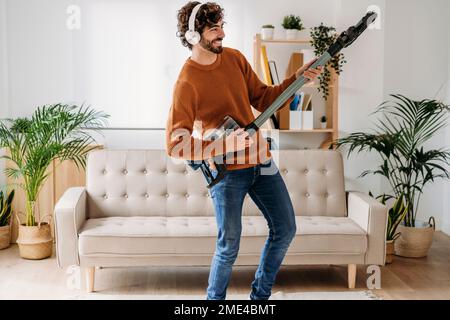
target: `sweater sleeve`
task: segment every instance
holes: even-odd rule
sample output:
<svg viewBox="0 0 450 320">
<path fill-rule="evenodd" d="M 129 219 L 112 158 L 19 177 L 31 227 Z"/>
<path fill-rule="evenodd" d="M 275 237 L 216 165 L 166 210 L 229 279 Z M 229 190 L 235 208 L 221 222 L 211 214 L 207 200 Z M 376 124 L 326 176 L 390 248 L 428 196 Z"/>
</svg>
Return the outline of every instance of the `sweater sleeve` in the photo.
<svg viewBox="0 0 450 320">
<path fill-rule="evenodd" d="M 189 84 L 177 82 L 174 90 L 172 104 L 169 111 L 166 127 L 166 151 L 169 156 L 186 160 L 204 160 L 224 153 L 225 140 L 221 139 L 214 141 L 207 141 L 192 137 L 194 123 L 196 111 L 195 94 L 194 90 Z"/>
<path fill-rule="evenodd" d="M 289 87 L 296 79 L 295 73 L 285 80 L 279 85 L 269 86 L 262 82 L 253 70 L 251 66 L 246 59 L 241 53 L 240 55 L 242 64 L 247 85 L 248 93 L 251 105 L 256 109 L 261 112 L 265 111 L 283 91 Z M 287 103 L 291 101 L 292 97 L 287 101 Z"/>
</svg>

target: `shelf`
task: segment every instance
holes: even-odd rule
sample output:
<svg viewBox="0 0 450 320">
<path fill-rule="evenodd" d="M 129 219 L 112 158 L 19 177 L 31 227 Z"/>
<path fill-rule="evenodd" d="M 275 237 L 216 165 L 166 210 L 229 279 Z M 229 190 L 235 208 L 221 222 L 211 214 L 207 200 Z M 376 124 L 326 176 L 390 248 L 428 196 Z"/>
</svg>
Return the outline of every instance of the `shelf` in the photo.
<svg viewBox="0 0 450 320">
<path fill-rule="evenodd" d="M 277 131 L 281 133 L 330 133 L 334 131 L 332 128 L 320 129 L 319 128 L 310 130 L 296 129 L 259 129 L 263 132 L 273 131 Z"/>
<path fill-rule="evenodd" d="M 320 86 L 321 85 L 315 83 L 313 84 L 306 84 L 301 87 L 300 90 L 303 88 L 319 88 Z M 328 88 L 332 88 L 335 86 L 333 85 L 328 85 Z"/>
<path fill-rule="evenodd" d="M 307 38 L 309 39 L 297 39 L 295 40 L 279 39 L 265 40 L 261 40 L 261 43 L 264 44 L 268 43 L 268 44 L 272 43 L 285 44 L 306 44 L 310 45 L 310 43 L 311 39 Z"/>
<path fill-rule="evenodd" d="M 324 110 L 320 112 L 327 116 L 329 127 L 324 129 L 318 128 L 309 130 L 299 129 L 271 129 L 266 123 L 261 130 L 261 133 L 266 136 L 272 136 L 277 139 L 293 138 L 298 135 L 306 137 L 309 136 L 323 140 L 318 148 L 326 148 L 331 141 L 338 138 L 338 126 L 339 78 L 335 71 L 331 69 L 331 78 L 329 84 L 329 95 L 328 99 L 324 101 Z M 254 37 L 253 42 L 253 69 L 261 81 L 265 83 L 270 83 L 266 73 L 270 71 L 270 66 L 267 66 L 267 47 L 274 45 L 283 45 L 284 50 L 292 52 L 299 51 L 298 49 L 307 49 L 311 48 L 311 39 L 307 34 L 294 40 L 290 40 L 283 38 L 277 38 L 270 40 L 263 40 L 258 32 Z M 291 59 L 289 59 L 285 73 L 292 74 L 304 61 L 296 56 L 293 60 L 291 54 Z M 321 94 L 313 90 L 320 88 L 319 80 L 317 80 L 312 83 L 303 86 L 299 91 L 305 91 L 323 99 Z M 282 128 L 287 128 L 289 123 L 289 111 L 286 116 L 286 108 L 279 110 L 278 119 L 279 123 L 282 124 Z M 256 118 L 261 113 L 253 111 Z"/>
</svg>

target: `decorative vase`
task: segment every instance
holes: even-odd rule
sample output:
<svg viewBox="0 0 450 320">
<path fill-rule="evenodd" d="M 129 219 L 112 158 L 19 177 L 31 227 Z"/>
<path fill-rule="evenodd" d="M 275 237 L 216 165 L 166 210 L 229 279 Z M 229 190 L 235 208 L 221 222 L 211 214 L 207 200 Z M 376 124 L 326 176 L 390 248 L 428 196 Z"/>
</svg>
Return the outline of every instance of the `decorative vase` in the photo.
<svg viewBox="0 0 450 320">
<path fill-rule="evenodd" d="M 434 220 L 432 216 L 429 221 L 433 220 L 433 224 L 430 223 L 426 224 L 428 226 L 408 227 L 401 225 L 398 226 L 398 231 L 400 235 L 395 242 L 395 254 L 404 257 L 417 258 L 426 256 L 432 244 L 435 227 Z"/>
<path fill-rule="evenodd" d="M 273 38 L 274 32 L 274 28 L 262 28 L 261 31 L 261 39 L 264 40 L 272 40 Z"/>
<path fill-rule="evenodd" d="M 386 242 L 386 264 L 389 264 L 393 262 L 393 260 L 395 253 L 395 249 L 394 240 L 389 240 L 387 241 Z"/>
<path fill-rule="evenodd" d="M 286 29 L 286 39 L 289 40 L 296 40 L 298 36 L 298 30 L 296 29 Z"/>
<path fill-rule="evenodd" d="M 7 226 L 1 226 L 0 229 L 0 249 L 4 249 L 9 247 L 10 246 L 11 232 L 11 226 L 9 225 L 5 225 Z"/>
</svg>

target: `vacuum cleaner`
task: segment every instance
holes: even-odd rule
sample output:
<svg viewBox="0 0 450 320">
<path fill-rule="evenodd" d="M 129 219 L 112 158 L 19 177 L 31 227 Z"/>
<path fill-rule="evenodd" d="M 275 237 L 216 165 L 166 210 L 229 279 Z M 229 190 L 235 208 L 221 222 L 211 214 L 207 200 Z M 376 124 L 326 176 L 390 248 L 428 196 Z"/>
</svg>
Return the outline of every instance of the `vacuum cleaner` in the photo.
<svg viewBox="0 0 450 320">
<path fill-rule="evenodd" d="M 366 30 L 368 26 L 376 20 L 377 16 L 376 12 L 369 12 L 355 25 L 350 27 L 345 31 L 340 34 L 334 43 L 330 45 L 326 52 L 319 57 L 309 68 L 314 69 L 321 66 L 325 66 L 328 62 L 344 48 L 349 46 Z M 284 105 L 287 100 L 291 97 L 304 85 L 310 81 L 302 75 L 280 94 L 270 106 L 253 121 L 245 126 L 244 130 L 249 133 L 250 137 L 270 118 L 274 115 L 276 111 Z M 208 189 L 215 185 L 223 179 L 227 173 L 225 161 L 227 156 L 232 156 L 233 153 L 216 156 L 210 159 L 198 160 L 188 160 L 187 163 L 192 169 L 196 170 L 200 168 L 206 180 Z M 242 127 L 230 116 L 225 116 L 223 123 L 203 139 L 212 141 L 223 138 L 233 131 Z M 213 174 L 212 168 L 215 168 L 216 174 Z"/>
</svg>

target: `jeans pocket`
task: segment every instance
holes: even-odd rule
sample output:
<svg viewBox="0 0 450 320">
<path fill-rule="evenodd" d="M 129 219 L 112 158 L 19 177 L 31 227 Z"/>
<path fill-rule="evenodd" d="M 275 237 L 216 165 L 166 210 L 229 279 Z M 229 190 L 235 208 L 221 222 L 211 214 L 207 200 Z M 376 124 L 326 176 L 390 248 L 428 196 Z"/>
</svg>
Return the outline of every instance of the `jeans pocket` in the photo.
<svg viewBox="0 0 450 320">
<path fill-rule="evenodd" d="M 272 158 L 271 158 L 265 162 L 261 163 L 260 166 L 263 167 L 270 167 L 272 163 Z"/>
</svg>

